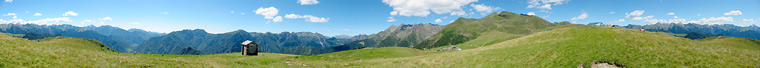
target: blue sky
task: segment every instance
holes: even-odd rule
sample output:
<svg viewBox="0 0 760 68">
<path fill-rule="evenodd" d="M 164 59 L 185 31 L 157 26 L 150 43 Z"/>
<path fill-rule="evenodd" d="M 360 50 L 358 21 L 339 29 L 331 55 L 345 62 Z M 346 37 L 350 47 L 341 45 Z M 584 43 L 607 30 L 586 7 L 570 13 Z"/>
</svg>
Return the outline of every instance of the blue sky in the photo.
<svg viewBox="0 0 760 68">
<path fill-rule="evenodd" d="M 392 25 L 424 23 L 429 23 L 445 25 L 459 17 L 470 18 L 480 18 L 492 12 L 507 11 L 518 13 L 533 14 L 552 22 L 569 21 L 574 23 L 583 24 L 590 22 L 601 22 L 619 25 L 636 24 L 669 23 L 673 22 L 707 24 L 732 24 L 745 26 L 760 23 L 760 0 L 4 0 L 0 5 L 0 23 L 68 24 L 80 26 L 95 25 L 111 25 L 127 29 L 134 28 L 166 33 L 186 29 L 203 29 L 212 33 L 222 33 L 241 29 L 251 32 L 315 32 L 330 36 L 344 34 L 351 35 L 376 33 L 383 30 Z"/>
</svg>

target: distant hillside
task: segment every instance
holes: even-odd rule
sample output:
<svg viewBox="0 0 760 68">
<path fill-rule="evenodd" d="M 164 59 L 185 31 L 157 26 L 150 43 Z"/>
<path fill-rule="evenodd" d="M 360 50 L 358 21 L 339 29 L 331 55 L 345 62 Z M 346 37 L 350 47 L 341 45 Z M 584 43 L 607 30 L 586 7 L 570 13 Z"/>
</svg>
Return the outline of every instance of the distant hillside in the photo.
<svg viewBox="0 0 760 68">
<path fill-rule="evenodd" d="M 30 50 L 50 51 L 54 51 L 49 49 L 31 48 L 32 47 L 38 47 L 40 46 L 49 47 L 56 50 L 67 49 L 87 50 L 89 51 L 110 52 L 114 52 L 114 50 L 99 41 L 90 39 L 75 38 L 69 37 L 50 37 L 42 39 L 35 41 L 18 38 L 2 35 L 0 35 L 0 44 L 3 44 L 0 50 L 14 50 L 21 49 L 17 51 Z M 18 52 L 16 51 L 3 51 L 5 56 L 10 54 L 7 52 Z M 26 53 L 29 54 L 35 54 L 33 53 Z M 60 49 L 54 49 L 56 48 L 62 48 Z M 1 34 L 6 34 L 4 33 L 0 33 Z M 21 54 L 19 53 L 14 53 L 17 54 Z M 39 57 L 43 57 L 45 56 L 41 56 Z M 5 58 L 8 59 L 10 58 Z"/>
<path fill-rule="evenodd" d="M 332 36 L 334 37 L 330 39 L 333 39 L 338 40 L 337 43 L 346 43 L 353 42 L 359 40 L 364 40 L 369 38 L 371 36 L 369 35 L 363 34 L 352 36 L 341 34 L 343 35 Z"/>
<path fill-rule="evenodd" d="M 350 38 L 346 38 L 340 39 L 339 38 L 323 36 L 322 34 L 309 32 L 290 32 L 272 33 L 268 32 L 264 33 L 255 32 L 250 34 L 254 37 L 253 41 L 260 45 L 259 50 L 265 52 L 276 53 L 295 54 L 300 55 L 311 55 L 334 52 L 329 49 L 325 49 L 331 47 L 338 46 L 345 42 L 350 41 Z M 359 37 L 361 36 L 357 36 L 357 38 Z"/>
<path fill-rule="evenodd" d="M 32 38 L 37 39 L 48 37 L 53 37 L 51 36 L 38 36 L 41 35 L 60 35 L 70 37 L 93 39 L 100 41 L 109 46 L 118 52 L 131 52 L 133 47 L 140 43 L 133 42 L 135 41 L 142 41 L 147 40 L 141 38 L 151 37 L 161 35 L 160 33 L 151 32 L 143 31 L 130 31 L 122 32 L 126 30 L 115 27 L 108 26 L 104 26 L 97 28 L 90 28 L 80 27 L 69 25 L 63 24 L 65 25 L 47 25 L 25 24 L 0 24 L 0 32 L 6 33 L 19 34 L 25 34 L 32 33 L 36 34 L 38 38 Z M 110 35 L 106 35 L 94 30 L 106 30 L 117 31 Z M 93 25 L 88 27 L 94 27 Z M 137 36 L 139 38 L 133 38 Z"/>
<path fill-rule="evenodd" d="M 193 30 L 185 30 L 172 32 L 166 35 L 152 38 L 136 48 L 138 53 L 155 54 L 170 54 L 175 51 L 182 51 L 181 49 L 189 47 L 207 54 L 229 53 L 234 52 L 240 52 L 240 43 L 246 40 L 250 40 L 260 45 L 259 51 L 274 53 L 280 53 L 304 55 L 309 55 L 333 52 L 333 51 L 324 49 L 326 48 L 340 45 L 340 42 L 349 41 L 351 38 L 346 38 L 340 39 L 332 37 L 327 37 L 317 33 L 305 32 L 292 32 L 272 33 L 268 32 L 264 33 L 259 33 L 255 32 L 251 33 L 241 30 L 219 34 L 211 34 L 202 29 L 197 29 Z"/>
<path fill-rule="evenodd" d="M 43 39 L 49 37 L 62 36 L 60 35 L 56 35 L 46 34 L 32 33 L 26 33 L 26 35 L 25 33 L 23 37 L 20 38 L 25 38 L 31 40 L 38 40 Z"/>
<path fill-rule="evenodd" d="M 683 37 L 685 38 L 694 39 L 702 39 L 710 37 L 721 36 L 725 36 L 722 34 L 712 34 L 706 33 L 708 34 L 701 33 L 691 32 L 687 34 Z"/>
<path fill-rule="evenodd" d="M 235 52 L 240 52 L 240 42 L 247 40 L 251 40 L 254 38 L 249 35 L 251 34 L 241 30 L 226 33 L 218 34 L 208 34 L 205 30 L 199 29 L 189 30 L 176 31 L 163 36 L 155 37 L 152 38 L 143 43 L 139 46 L 135 48 L 138 53 L 155 54 L 169 54 L 175 51 L 180 51 L 184 48 L 190 47 L 208 54 L 226 53 Z"/>
<path fill-rule="evenodd" d="M 164 35 L 163 33 L 151 32 L 140 29 L 128 29 L 128 30 L 108 25 L 96 26 L 92 25 L 83 27 L 69 25 L 65 24 L 66 25 L 48 25 L 51 27 L 55 27 L 67 29 L 85 29 L 94 31 L 102 35 L 116 37 L 124 40 L 132 44 L 137 44 L 141 43 L 150 38 L 153 37 Z"/>
<path fill-rule="evenodd" d="M 361 40 L 350 42 L 352 43 L 347 43 L 343 46 L 344 48 L 335 47 L 333 48 L 337 50 L 335 51 L 340 51 L 350 49 L 361 47 L 411 47 L 417 44 L 423 40 L 429 37 L 443 29 L 444 26 L 437 25 L 433 24 L 402 24 L 397 26 L 395 25 L 390 26 L 390 27 L 383 31 L 370 35 L 368 39 Z"/>
<path fill-rule="evenodd" d="M 104 35 L 109 36 L 113 36 L 121 38 L 131 43 L 141 43 L 147 40 L 152 37 L 155 37 L 163 35 L 166 35 L 162 33 L 152 32 L 147 31 L 140 29 L 128 29 L 128 30 L 115 27 L 107 25 L 99 26 L 98 27 L 94 26 L 90 25 L 92 26 L 87 26 L 82 28 L 92 30 Z"/>
<path fill-rule="evenodd" d="M 631 25 L 625 26 L 625 28 L 632 29 L 636 29 L 643 28 L 648 31 L 659 32 L 665 32 L 679 34 L 687 34 L 693 32 L 703 34 L 711 34 L 727 36 L 736 37 L 748 38 L 755 39 L 760 39 L 760 30 L 754 28 L 757 28 L 757 26 L 751 26 L 745 27 L 735 26 L 730 24 L 712 25 L 704 25 L 689 23 L 690 24 L 674 23 L 657 23 L 659 24 L 643 25 Z"/>
<path fill-rule="evenodd" d="M 413 47 L 419 49 L 460 44 L 477 38 L 482 35 L 489 34 L 507 34 L 504 36 L 515 35 L 524 35 L 531 34 L 538 31 L 544 31 L 562 24 L 570 24 L 568 23 L 551 23 L 539 17 L 530 15 L 512 13 L 505 11 L 498 14 L 494 12 L 491 14 L 480 19 L 464 18 L 460 18 L 452 23 L 447 25 L 443 30 L 421 42 L 421 43 Z M 499 39 L 494 39 L 492 40 L 478 40 L 481 41 L 493 41 Z M 495 42 L 500 42 L 499 40 Z M 480 45 L 479 43 L 475 45 Z"/>
</svg>

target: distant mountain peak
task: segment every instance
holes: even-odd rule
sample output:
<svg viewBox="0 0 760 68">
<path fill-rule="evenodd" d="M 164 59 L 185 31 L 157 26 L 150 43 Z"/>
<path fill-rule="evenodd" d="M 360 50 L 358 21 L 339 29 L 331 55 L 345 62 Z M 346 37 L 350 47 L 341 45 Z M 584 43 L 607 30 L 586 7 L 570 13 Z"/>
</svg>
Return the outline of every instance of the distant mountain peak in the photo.
<svg viewBox="0 0 760 68">
<path fill-rule="evenodd" d="M 227 32 L 230 33 L 249 33 L 247 31 L 240 29 L 238 30 L 233 31 L 231 32 Z"/>
<path fill-rule="evenodd" d="M 173 33 L 177 32 L 182 33 L 208 33 L 203 29 L 184 29 L 184 30 L 172 32 Z"/>
</svg>

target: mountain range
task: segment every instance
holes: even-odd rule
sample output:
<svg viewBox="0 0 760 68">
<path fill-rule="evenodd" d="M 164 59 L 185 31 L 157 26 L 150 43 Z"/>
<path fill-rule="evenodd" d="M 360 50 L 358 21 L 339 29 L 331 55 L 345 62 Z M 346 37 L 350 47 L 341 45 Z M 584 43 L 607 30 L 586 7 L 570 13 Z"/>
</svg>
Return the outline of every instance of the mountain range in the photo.
<svg viewBox="0 0 760 68">
<path fill-rule="evenodd" d="M 572 24 L 566 21 L 552 23 L 536 16 L 524 14 L 518 14 L 504 11 L 500 13 L 493 13 L 484 17 L 479 19 L 467 18 L 459 18 L 455 21 L 445 26 L 433 24 L 409 24 L 393 25 L 384 30 L 374 34 L 350 36 L 348 35 L 339 35 L 331 37 L 317 33 L 307 32 L 282 32 L 278 33 L 264 32 L 247 32 L 243 30 L 238 30 L 230 32 L 217 34 L 209 33 L 202 29 L 188 29 L 179 31 L 175 31 L 167 34 L 163 33 L 151 32 L 139 29 L 129 29 L 127 30 L 116 27 L 106 25 L 102 26 L 85 26 L 81 27 L 64 24 L 60 25 L 13 24 L 0 24 L 0 32 L 25 35 L 20 37 L 32 40 L 41 39 L 48 37 L 62 36 L 92 39 L 102 42 L 117 52 L 155 54 L 212 54 L 240 52 L 240 42 L 247 40 L 251 40 L 260 45 L 259 50 L 263 52 L 303 55 L 312 55 L 342 51 L 367 47 L 407 47 L 421 49 L 426 49 L 451 45 L 488 45 L 530 34 L 537 32 L 552 30 L 556 28 L 570 27 L 579 26 L 576 24 Z M 720 25 L 711 25 L 668 23 L 659 23 L 648 25 L 629 25 L 621 28 L 636 29 L 643 28 L 648 31 L 674 33 L 675 34 L 686 34 L 682 37 L 693 39 L 699 39 L 716 36 L 729 36 L 756 39 L 760 38 L 760 28 L 754 25 L 743 27 L 728 24 Z M 499 37 L 494 39 L 493 35 Z M 478 42 L 469 42 L 473 40 Z"/>
<path fill-rule="evenodd" d="M 656 23 L 658 24 L 642 25 L 630 25 L 624 26 L 624 28 L 633 29 L 637 29 L 642 28 L 648 31 L 659 32 L 664 32 L 678 34 L 705 34 L 705 36 L 720 36 L 718 35 L 736 37 L 755 39 L 760 39 L 760 29 L 757 29 L 757 26 L 753 25 L 745 27 L 737 26 L 729 24 L 704 25 L 699 24 L 687 23 Z M 695 39 L 700 39 L 698 38 L 692 38 Z M 711 34 L 712 35 L 707 35 L 707 34 Z M 703 38 L 707 38 L 705 37 L 700 37 Z"/>
<path fill-rule="evenodd" d="M 368 39 L 361 40 L 352 42 L 351 43 L 347 43 L 347 45 L 352 46 L 378 47 L 411 47 L 417 44 L 423 40 L 429 37 L 443 29 L 444 26 L 442 26 L 434 24 L 423 24 L 419 23 L 421 24 L 402 24 L 397 26 L 395 25 L 390 26 L 390 27 L 383 31 L 370 35 Z M 351 45 L 348 44 L 353 44 Z"/>
<path fill-rule="evenodd" d="M 207 54 L 229 53 L 234 52 L 240 52 L 240 42 L 247 40 L 253 41 L 259 45 L 259 51 L 274 53 L 280 53 L 293 54 L 306 55 L 325 52 L 326 51 L 303 52 L 299 52 L 299 50 L 319 50 L 325 48 L 341 45 L 341 43 L 348 41 L 352 41 L 357 39 L 361 39 L 362 35 L 351 37 L 335 38 L 337 37 L 328 37 L 318 33 L 304 32 L 288 32 L 274 33 L 268 32 L 264 33 L 254 32 L 248 32 L 241 30 L 218 34 L 211 34 L 202 29 L 196 29 L 192 30 L 185 30 L 172 32 L 163 36 L 154 37 L 136 47 L 138 53 L 155 54 L 169 54 L 175 51 L 187 51 L 182 48 L 192 48 Z"/>
<path fill-rule="evenodd" d="M 158 36 L 164 34 L 154 32 L 150 32 L 138 29 L 132 29 L 129 31 L 117 27 L 107 26 L 101 26 L 97 27 L 93 26 L 80 27 L 66 24 L 58 25 L 47 25 L 25 24 L 15 24 L 11 23 L 9 24 L 0 24 L 0 32 L 6 33 L 17 34 L 27 34 L 31 36 L 40 35 L 60 35 L 62 36 L 73 37 L 91 39 L 97 40 L 111 47 L 114 51 L 119 52 L 132 52 L 132 48 L 136 46 L 141 42 L 147 40 L 147 38 L 152 37 Z M 53 37 L 51 36 L 37 36 L 42 38 L 47 37 Z M 35 39 L 40 39 L 39 37 Z"/>
<path fill-rule="evenodd" d="M 387 47 L 391 46 L 402 47 L 407 47 L 416 44 L 422 40 L 441 30 L 443 26 L 431 24 L 403 24 L 398 26 L 392 26 L 387 29 L 376 34 L 368 35 L 358 35 L 354 36 L 340 35 L 333 37 L 328 37 L 318 33 L 304 32 L 290 32 L 272 33 L 268 32 L 264 33 L 254 32 L 246 32 L 242 30 L 219 34 L 210 34 L 201 29 L 176 31 L 163 36 L 155 37 L 141 44 L 137 49 L 138 53 L 156 54 L 160 54 L 183 53 L 174 51 L 189 51 L 182 48 L 193 48 L 206 54 L 212 54 L 236 52 L 240 52 L 239 43 L 246 40 L 251 40 L 260 45 L 259 51 L 274 53 L 279 53 L 305 55 L 313 55 L 340 51 L 363 47 Z"/>
</svg>

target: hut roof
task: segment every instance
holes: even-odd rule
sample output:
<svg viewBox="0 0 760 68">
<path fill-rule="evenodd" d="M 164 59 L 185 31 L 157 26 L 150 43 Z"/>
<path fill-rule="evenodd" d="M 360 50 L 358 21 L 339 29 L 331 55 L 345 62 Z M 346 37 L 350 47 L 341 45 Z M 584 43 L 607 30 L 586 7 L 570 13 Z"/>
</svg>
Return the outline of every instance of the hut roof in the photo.
<svg viewBox="0 0 760 68">
<path fill-rule="evenodd" d="M 240 44 L 246 45 L 252 43 L 254 41 L 247 40 L 242 43 Z"/>
</svg>

